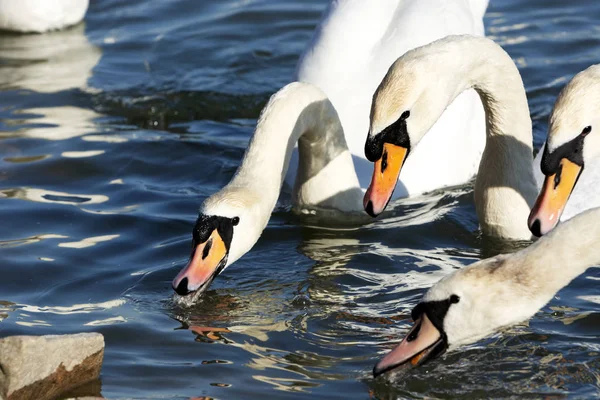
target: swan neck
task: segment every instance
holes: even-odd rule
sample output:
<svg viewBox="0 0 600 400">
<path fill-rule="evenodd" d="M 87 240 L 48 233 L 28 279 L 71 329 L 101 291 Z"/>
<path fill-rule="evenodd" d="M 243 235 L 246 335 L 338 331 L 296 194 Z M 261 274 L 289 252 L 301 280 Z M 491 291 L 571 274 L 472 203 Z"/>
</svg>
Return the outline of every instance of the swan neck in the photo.
<svg viewBox="0 0 600 400">
<path fill-rule="evenodd" d="M 600 233 L 600 208 L 586 211 L 563 223 L 528 249 L 525 253 L 525 266 L 529 267 L 527 272 L 531 281 L 542 287 L 542 292 L 547 293 L 550 299 L 555 293 L 589 268 L 600 263 L 600 248 L 597 244 Z"/>
<path fill-rule="evenodd" d="M 486 118 L 486 144 L 480 164 L 475 187 L 475 200 L 477 212 L 482 230 L 485 234 L 510 239 L 529 239 L 531 235 L 527 226 L 527 217 L 536 197 L 537 192 L 533 169 L 532 126 L 525 89 L 518 69 L 510 57 L 503 49 L 486 39 L 477 39 L 463 50 L 468 63 L 465 89 L 472 88 L 476 90 L 480 97 L 484 107 Z"/>
<path fill-rule="evenodd" d="M 288 85 L 271 97 L 260 116 L 256 129 L 240 166 L 230 185 L 251 188 L 262 197 L 261 204 L 265 205 L 265 210 L 269 215 L 275 205 L 290 163 L 291 156 L 297 142 L 299 144 L 299 165 L 295 186 L 300 188 L 304 182 L 318 175 L 324 169 L 335 169 L 340 181 L 349 186 L 358 186 L 358 181 L 346 143 L 341 123 L 332 104 L 321 90 L 310 84 L 296 82 Z M 328 188 L 323 188 L 323 181 L 314 191 L 327 192 Z M 343 158 L 342 162 L 332 163 L 340 154 Z M 331 183 L 330 187 L 335 188 L 338 183 Z"/>
</svg>

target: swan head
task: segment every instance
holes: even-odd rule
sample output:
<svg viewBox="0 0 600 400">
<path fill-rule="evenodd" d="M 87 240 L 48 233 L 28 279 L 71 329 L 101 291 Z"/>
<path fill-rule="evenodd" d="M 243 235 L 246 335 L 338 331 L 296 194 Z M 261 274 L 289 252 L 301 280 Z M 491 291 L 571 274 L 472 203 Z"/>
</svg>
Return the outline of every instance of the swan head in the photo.
<svg viewBox="0 0 600 400">
<path fill-rule="evenodd" d="M 435 57 L 430 57 L 431 48 L 423 47 L 408 52 L 397 60 L 391 67 L 373 96 L 370 118 L 370 127 L 365 146 L 365 154 L 367 159 L 375 164 L 371 183 L 365 195 L 363 203 L 366 212 L 374 217 L 383 212 L 392 196 L 402 167 L 411 150 L 434 125 L 454 96 L 454 88 L 445 88 L 441 86 L 456 84 L 450 79 L 440 79 L 439 74 L 440 67 L 435 62 Z"/>
<path fill-rule="evenodd" d="M 261 217 L 260 208 L 260 197 L 251 191 L 241 188 L 226 188 L 208 198 L 202 205 L 196 222 L 192 232 L 192 249 L 189 261 L 172 282 L 173 289 L 187 303 L 192 303 L 209 287 L 211 283 L 221 272 L 251 249 L 260 236 L 266 224 L 265 219 Z"/>
<path fill-rule="evenodd" d="M 585 165 L 600 154 L 600 80 L 600 64 L 589 68 L 576 75 L 565 87 L 557 99 L 550 117 L 548 137 L 541 162 L 541 169 L 545 177 L 544 184 L 528 219 L 528 224 L 532 233 L 537 236 L 545 235 L 555 227 L 559 221 L 563 211 Z"/>
<path fill-rule="evenodd" d="M 535 313 L 544 304 L 537 301 L 539 293 L 532 293 L 536 283 L 530 283 L 530 277 L 525 273 L 519 274 L 521 261 L 517 260 L 518 264 L 509 256 L 503 255 L 481 261 L 464 268 L 444 278 L 428 290 L 421 301 L 412 311 L 413 326 L 401 343 L 376 364 L 372 373 L 377 376 L 400 367 L 416 367 L 443 354 L 446 350 L 472 343 L 504 327 L 523 321 Z"/>
</svg>

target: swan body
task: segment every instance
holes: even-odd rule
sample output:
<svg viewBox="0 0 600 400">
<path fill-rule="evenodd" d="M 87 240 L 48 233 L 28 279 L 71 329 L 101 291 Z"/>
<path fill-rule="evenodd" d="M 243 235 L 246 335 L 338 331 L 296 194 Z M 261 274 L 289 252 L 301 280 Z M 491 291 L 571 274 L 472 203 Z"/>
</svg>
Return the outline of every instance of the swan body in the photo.
<svg viewBox="0 0 600 400">
<path fill-rule="evenodd" d="M 374 374 L 378 375 L 405 363 L 419 365 L 449 349 L 474 342 L 499 330 L 528 319 L 552 299 L 555 294 L 588 268 L 600 263 L 600 248 L 596 245 L 600 237 L 600 209 L 592 209 L 579 214 L 527 248 L 513 254 L 496 256 L 465 267 L 445 277 L 427 291 L 422 301 L 413 311 L 415 326 L 406 337 L 413 335 L 410 341 L 405 340 L 374 367 Z"/>
<path fill-rule="evenodd" d="M 333 0 L 307 50 L 298 62 L 297 83 L 288 85 L 273 96 L 263 111 L 249 147 L 235 176 L 224 189 L 210 197 L 203 203 L 193 234 L 193 252 L 188 264 L 173 281 L 174 288 L 184 302 L 193 302 L 220 272 L 252 248 L 265 228 L 284 182 L 293 187 L 293 205 L 296 210 L 309 213 L 318 208 L 318 221 L 330 217 L 336 222 L 349 220 L 367 222 L 362 207 L 363 191 L 368 183 L 370 173 L 363 149 L 367 129 L 370 100 L 373 92 L 393 61 L 409 49 L 452 33 L 462 32 L 483 35 L 482 18 L 489 0 L 381 0 L 376 4 L 362 0 Z M 485 140 L 483 114 L 480 102 L 473 93 L 466 93 L 444 114 L 430 140 L 453 141 L 451 135 L 468 135 L 470 148 L 469 157 L 453 154 L 449 159 L 442 154 L 432 155 L 457 164 L 450 184 L 464 182 L 474 175 Z M 449 178 L 436 182 L 421 165 L 437 147 L 423 144 L 422 157 L 415 155 L 409 171 L 414 170 L 414 177 L 401 182 L 396 198 L 448 185 Z"/>
<path fill-rule="evenodd" d="M 296 80 L 311 83 L 322 89 L 332 102 L 339 114 L 361 187 L 367 189 L 373 171 L 364 156 L 365 137 L 369 127 L 369 114 L 372 95 L 394 61 L 400 56 L 410 50 L 451 34 L 461 34 L 484 35 L 483 16 L 489 0 L 421 0 L 417 1 L 397 0 L 378 0 L 377 5 L 363 0 L 339 0 L 332 1 L 309 46 L 299 61 Z M 463 184 L 475 175 L 485 143 L 485 123 L 481 102 L 474 91 L 467 91 L 459 96 L 434 125 L 425 139 L 406 163 L 393 197 L 399 198 L 434 190 L 442 187 Z M 433 173 L 429 167 L 431 158 L 454 167 Z M 295 158 L 287 178 L 291 183 L 295 175 Z M 464 143 L 460 153 L 446 151 L 455 147 L 458 142 Z"/>
<path fill-rule="evenodd" d="M 39 33 L 59 29 L 79 23 L 83 19 L 88 7 L 89 0 L 0 0 L 0 30 L 4 30 L 20 32 L 34 32 Z"/>
</svg>

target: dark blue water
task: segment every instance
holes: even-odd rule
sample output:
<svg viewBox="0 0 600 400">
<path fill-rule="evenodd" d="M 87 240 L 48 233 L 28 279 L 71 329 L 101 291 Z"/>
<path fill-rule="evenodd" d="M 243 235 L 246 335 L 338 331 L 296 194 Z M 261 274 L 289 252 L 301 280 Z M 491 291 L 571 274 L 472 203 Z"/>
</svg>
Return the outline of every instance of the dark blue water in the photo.
<svg viewBox="0 0 600 400">
<path fill-rule="evenodd" d="M 200 201 L 227 183 L 238 165 L 259 112 L 271 93 L 289 81 L 298 58 L 327 3 L 323 0 L 171 1 L 93 1 L 84 26 L 42 36 L 0 36 L 0 336 L 98 331 L 105 335 L 107 346 L 101 381 L 101 393 L 108 398 L 294 398 L 432 398 L 529 396 L 533 398 L 594 397 L 600 395 L 600 294 L 596 269 L 580 277 L 528 322 L 412 371 L 393 383 L 371 379 L 371 366 L 407 331 L 410 312 L 426 288 L 453 269 L 508 249 L 479 236 L 470 185 L 394 204 L 394 212 L 384 220 L 358 230 L 332 231 L 304 227 L 289 211 L 285 195 L 257 246 L 218 278 L 202 303 L 188 310 L 172 303 L 170 282 L 189 256 L 190 234 Z M 521 70 L 529 97 L 537 148 L 543 143 L 548 115 L 560 88 L 577 72 L 600 60 L 600 5 L 597 1 L 521 0 L 492 0 L 486 18 L 487 33 L 507 49 Z"/>
</svg>

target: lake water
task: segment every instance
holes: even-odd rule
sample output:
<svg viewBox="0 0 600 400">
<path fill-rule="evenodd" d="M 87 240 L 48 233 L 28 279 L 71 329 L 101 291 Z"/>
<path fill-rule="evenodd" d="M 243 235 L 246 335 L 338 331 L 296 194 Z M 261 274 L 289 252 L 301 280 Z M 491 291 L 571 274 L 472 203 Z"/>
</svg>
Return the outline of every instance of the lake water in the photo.
<svg viewBox="0 0 600 400">
<path fill-rule="evenodd" d="M 358 230 L 335 231 L 304 227 L 290 212 L 285 194 L 257 246 L 217 278 L 201 303 L 189 310 L 173 304 L 170 282 L 189 257 L 190 234 L 200 202 L 228 182 L 239 163 L 259 112 L 271 94 L 290 80 L 298 58 L 326 5 L 326 0 L 178 0 L 149 1 L 93 0 L 84 26 L 41 36 L 0 35 L 0 258 L 0 336 L 98 331 L 105 335 L 107 346 L 101 380 L 91 388 L 111 399 L 266 398 L 368 398 L 535 397 L 600 396 L 600 290 L 598 270 L 590 270 L 557 295 L 552 302 L 527 323 L 410 371 L 395 382 L 371 379 L 371 367 L 409 328 L 410 312 L 427 287 L 453 269 L 508 249 L 478 234 L 471 185 L 396 203 L 388 217 Z M 485 19 L 487 34 L 505 47 L 519 66 L 526 85 L 534 124 L 536 149 L 543 143 L 548 115 L 558 91 L 575 73 L 600 60 L 600 1 L 493 0 Z"/>
</svg>

